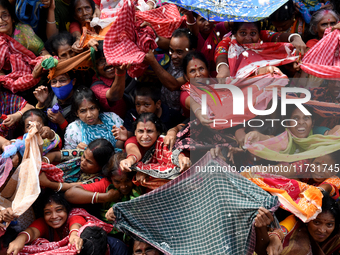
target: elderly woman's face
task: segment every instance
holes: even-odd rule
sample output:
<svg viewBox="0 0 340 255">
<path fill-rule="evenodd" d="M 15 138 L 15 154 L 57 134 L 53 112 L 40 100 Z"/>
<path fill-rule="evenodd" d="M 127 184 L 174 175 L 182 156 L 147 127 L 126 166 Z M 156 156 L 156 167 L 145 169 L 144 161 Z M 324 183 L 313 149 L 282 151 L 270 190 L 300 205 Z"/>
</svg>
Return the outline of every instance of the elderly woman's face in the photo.
<svg viewBox="0 0 340 255">
<path fill-rule="evenodd" d="M 14 22 L 8 10 L 1 6 L 0 7 L 0 32 L 6 34 L 10 36 L 12 36 L 13 32 L 13 22 Z"/>
<path fill-rule="evenodd" d="M 76 20 L 82 25 L 83 25 L 87 22 L 89 22 L 92 20 L 93 10 L 89 1 L 87 0 L 79 0 L 75 5 L 74 16 L 75 20 Z"/>
<path fill-rule="evenodd" d="M 317 242 L 319 243 L 323 242 L 331 235 L 335 228 L 335 219 L 333 215 L 329 212 L 323 212 L 318 215 L 316 219 L 311 221 L 307 224 L 308 231 L 313 239 Z"/>
<path fill-rule="evenodd" d="M 326 13 L 319 22 L 316 27 L 315 32 L 318 36 L 319 40 L 320 39 L 323 37 L 324 33 L 325 30 L 330 27 L 336 25 L 337 22 L 335 17 L 330 13 Z"/>
</svg>

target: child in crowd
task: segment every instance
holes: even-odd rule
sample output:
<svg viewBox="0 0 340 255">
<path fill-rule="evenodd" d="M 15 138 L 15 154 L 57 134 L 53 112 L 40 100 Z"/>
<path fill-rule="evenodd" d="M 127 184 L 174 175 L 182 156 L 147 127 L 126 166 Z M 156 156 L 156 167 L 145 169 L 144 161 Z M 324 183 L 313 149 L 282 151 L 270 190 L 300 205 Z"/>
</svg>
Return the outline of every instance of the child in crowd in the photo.
<svg viewBox="0 0 340 255">
<path fill-rule="evenodd" d="M 25 112 L 22 117 L 20 121 L 20 124 L 23 129 L 25 134 L 28 133 L 28 130 L 30 126 L 30 122 L 36 122 L 38 130 L 43 140 L 43 155 L 47 154 L 50 150 L 60 150 L 62 147 L 62 142 L 59 136 L 54 130 L 47 126 L 47 118 L 45 114 L 40 110 L 36 109 L 32 109 L 30 110 Z M 24 135 L 17 138 L 23 140 L 26 136 Z M 50 162 L 45 158 L 47 157 L 43 157 L 43 161 L 48 162 Z"/>
<path fill-rule="evenodd" d="M 142 83 L 136 88 L 135 93 L 134 99 L 135 105 L 135 109 L 130 109 L 127 113 L 124 123 L 124 127 L 128 130 L 128 137 L 132 137 L 132 125 L 134 121 L 138 118 L 140 114 L 145 113 L 154 113 L 158 117 L 159 117 L 161 121 L 165 126 L 167 130 L 179 124 L 178 114 L 167 106 L 161 102 L 161 88 L 148 83 Z"/>
</svg>

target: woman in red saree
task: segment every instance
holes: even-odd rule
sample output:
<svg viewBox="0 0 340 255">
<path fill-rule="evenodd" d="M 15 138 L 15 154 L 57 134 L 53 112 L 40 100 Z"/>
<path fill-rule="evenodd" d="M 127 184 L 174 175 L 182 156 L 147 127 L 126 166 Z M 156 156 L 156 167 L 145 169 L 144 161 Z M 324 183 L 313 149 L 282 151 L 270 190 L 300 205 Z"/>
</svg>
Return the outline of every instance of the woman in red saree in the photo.
<svg viewBox="0 0 340 255">
<path fill-rule="evenodd" d="M 88 222 L 92 222 L 95 225 L 103 228 L 107 232 L 111 231 L 112 227 L 89 214 L 84 209 L 72 209 L 71 211 L 69 205 L 61 193 L 56 193 L 53 191 L 47 191 L 43 196 L 42 201 L 43 213 L 43 217 L 36 220 L 24 231 L 20 232 L 16 239 L 10 243 L 7 251 L 7 255 L 12 253 L 15 255 L 22 251 L 22 254 L 31 253 L 35 253 L 51 250 L 57 254 L 57 249 L 67 245 L 69 243 L 71 246 L 68 254 L 74 254 L 82 249 L 83 241 L 78 233 L 83 225 L 84 227 Z M 60 242 L 58 243 L 51 243 L 52 245 L 47 244 L 42 238 L 48 239 L 51 242 Z M 31 246 L 26 246 L 24 245 L 31 242 Z M 39 245 L 44 243 L 47 245 Z"/>
<path fill-rule="evenodd" d="M 286 33 L 277 33 L 265 30 L 260 30 L 261 25 L 258 21 L 253 23 L 235 23 L 230 37 L 226 36 L 217 46 L 215 53 L 215 60 L 216 64 L 217 78 L 221 78 L 232 77 L 241 78 L 249 76 L 253 74 L 257 71 L 256 74 L 263 74 L 267 73 L 265 67 L 284 65 L 296 61 L 298 58 L 293 56 L 294 51 L 294 47 L 303 55 L 305 52 L 306 46 L 299 35 Z M 281 43 L 276 42 L 290 42 L 292 45 Z M 272 43 L 263 43 L 265 42 L 274 42 Z"/>
<path fill-rule="evenodd" d="M 120 167 L 122 171 L 128 172 L 132 170 L 138 171 L 134 181 L 135 186 L 141 185 L 150 189 L 154 189 L 161 186 L 178 176 L 180 172 L 187 170 L 191 164 L 190 159 L 183 154 L 180 150 L 176 150 L 170 151 L 167 145 L 164 144 L 163 137 L 159 135 L 164 131 L 163 125 L 158 117 L 153 113 L 142 113 L 136 121 L 135 136 L 129 138 L 125 143 L 125 149 L 128 157 L 120 162 Z"/>
</svg>

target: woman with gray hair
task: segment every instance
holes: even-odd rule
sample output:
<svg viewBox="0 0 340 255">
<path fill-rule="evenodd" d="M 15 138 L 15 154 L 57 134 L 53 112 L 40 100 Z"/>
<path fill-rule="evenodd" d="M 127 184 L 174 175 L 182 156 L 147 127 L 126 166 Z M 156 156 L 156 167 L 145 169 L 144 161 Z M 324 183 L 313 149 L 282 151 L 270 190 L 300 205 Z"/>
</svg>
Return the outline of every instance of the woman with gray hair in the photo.
<svg viewBox="0 0 340 255">
<path fill-rule="evenodd" d="M 339 17 L 337 13 L 333 10 L 327 9 L 321 9 L 317 11 L 316 11 L 312 16 L 309 28 L 306 32 L 305 39 L 307 48 L 312 48 L 323 36 L 326 29 L 332 26 L 335 26 L 339 21 Z"/>
</svg>

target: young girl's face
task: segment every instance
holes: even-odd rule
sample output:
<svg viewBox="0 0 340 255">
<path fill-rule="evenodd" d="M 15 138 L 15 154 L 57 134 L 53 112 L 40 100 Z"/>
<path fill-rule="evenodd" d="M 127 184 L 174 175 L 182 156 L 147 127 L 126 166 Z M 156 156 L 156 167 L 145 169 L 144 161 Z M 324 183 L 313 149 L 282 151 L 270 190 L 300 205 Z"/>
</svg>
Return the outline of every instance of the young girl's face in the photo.
<svg viewBox="0 0 340 255">
<path fill-rule="evenodd" d="M 64 224 L 67 220 L 68 215 L 67 214 L 66 208 L 62 205 L 58 204 L 53 201 L 50 203 L 46 204 L 45 208 L 44 209 L 44 217 L 46 224 L 54 229 L 57 229 L 63 226 Z"/>
<path fill-rule="evenodd" d="M 336 161 L 333 159 L 328 155 L 324 155 L 314 159 L 311 164 L 310 167 L 311 176 L 316 183 L 321 183 L 327 179 L 334 175 L 334 173 L 336 165 Z"/>
<path fill-rule="evenodd" d="M 148 122 L 138 122 L 136 129 L 135 134 L 137 141 L 142 147 L 146 147 L 146 148 L 150 147 L 155 143 L 157 139 L 160 134 L 157 132 L 155 124 L 150 121 L 146 121 Z"/>
<path fill-rule="evenodd" d="M 113 184 L 116 189 L 123 195 L 128 195 L 131 193 L 133 186 L 132 180 L 129 178 L 127 174 L 121 171 L 120 170 L 120 174 L 116 173 L 113 174 L 111 178 Z"/>
<path fill-rule="evenodd" d="M 237 42 L 240 44 L 258 43 L 260 37 L 258 29 L 255 24 L 251 23 L 245 23 L 237 30 L 236 37 Z"/>
<path fill-rule="evenodd" d="M 41 117 L 37 116 L 32 114 L 32 115 L 25 119 L 24 126 L 24 132 L 27 133 L 28 133 L 29 128 L 30 124 L 29 125 L 30 120 L 32 122 L 37 122 L 41 124 L 43 126 L 44 126 L 43 119 L 42 121 Z"/>
</svg>

